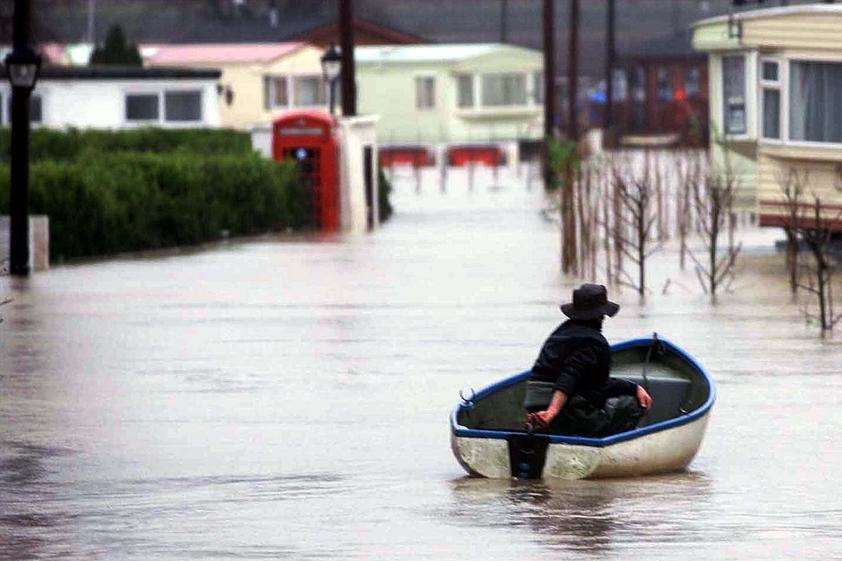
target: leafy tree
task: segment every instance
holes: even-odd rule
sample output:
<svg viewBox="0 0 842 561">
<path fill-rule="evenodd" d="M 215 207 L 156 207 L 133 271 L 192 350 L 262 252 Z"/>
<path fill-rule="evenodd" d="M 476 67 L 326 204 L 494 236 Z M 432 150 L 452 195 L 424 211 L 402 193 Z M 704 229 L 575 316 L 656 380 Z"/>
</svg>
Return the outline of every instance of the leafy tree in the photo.
<svg viewBox="0 0 842 561">
<path fill-rule="evenodd" d="M 128 66 L 141 66 L 143 61 L 136 45 L 128 42 L 124 32 L 120 25 L 114 25 L 109 30 L 104 44 L 96 47 L 90 57 L 89 64 L 119 65 Z"/>
</svg>

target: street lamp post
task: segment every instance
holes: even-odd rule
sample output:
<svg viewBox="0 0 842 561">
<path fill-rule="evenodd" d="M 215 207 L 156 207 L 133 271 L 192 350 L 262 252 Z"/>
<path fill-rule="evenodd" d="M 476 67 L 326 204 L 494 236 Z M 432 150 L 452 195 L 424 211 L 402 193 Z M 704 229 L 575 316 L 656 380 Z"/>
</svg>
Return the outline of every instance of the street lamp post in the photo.
<svg viewBox="0 0 842 561">
<path fill-rule="evenodd" d="M 16 0 L 14 12 L 13 51 L 5 58 L 5 65 L 12 91 L 11 106 L 10 197 L 9 202 L 10 224 L 10 259 L 9 272 L 13 275 L 26 276 L 29 272 L 29 218 L 28 199 L 29 177 L 30 97 L 38 76 L 42 60 L 29 46 L 30 37 L 31 7 L 29 0 Z"/>
<path fill-rule="evenodd" d="M 341 54 L 335 44 L 332 44 L 325 52 L 321 59 L 321 64 L 323 77 L 328 86 L 329 98 L 329 106 L 330 114 L 334 116 L 335 94 L 335 85 L 341 70 L 342 64 Z"/>
</svg>

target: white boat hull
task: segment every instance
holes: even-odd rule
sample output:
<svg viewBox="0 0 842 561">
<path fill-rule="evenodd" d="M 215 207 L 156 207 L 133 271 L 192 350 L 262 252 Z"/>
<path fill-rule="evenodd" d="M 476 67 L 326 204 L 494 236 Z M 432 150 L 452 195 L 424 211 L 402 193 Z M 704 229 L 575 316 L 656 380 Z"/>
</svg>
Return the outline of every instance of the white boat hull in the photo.
<svg viewBox="0 0 842 561">
<path fill-rule="evenodd" d="M 549 443 L 542 473 L 543 478 L 578 479 L 593 478 L 632 477 L 673 472 L 685 469 L 697 454 L 704 436 L 709 416 L 709 412 L 687 423 L 601 447 L 559 443 Z M 502 438 L 477 438 L 452 435 L 451 442 L 454 453 L 459 462 L 469 473 L 489 478 L 504 479 L 512 477 L 508 441 Z"/>
</svg>

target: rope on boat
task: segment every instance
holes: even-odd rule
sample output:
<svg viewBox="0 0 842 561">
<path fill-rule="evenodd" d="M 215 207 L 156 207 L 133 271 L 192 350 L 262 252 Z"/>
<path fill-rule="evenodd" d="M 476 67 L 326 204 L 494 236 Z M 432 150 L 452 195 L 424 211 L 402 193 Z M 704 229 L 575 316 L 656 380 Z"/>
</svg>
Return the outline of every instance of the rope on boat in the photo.
<svg viewBox="0 0 842 561">
<path fill-rule="evenodd" d="M 652 344 L 650 344 L 647 350 L 646 359 L 644 364 L 642 373 L 643 385 L 644 389 L 649 392 L 648 376 L 647 375 L 648 367 L 651 359 L 651 355 L 654 348 L 658 345 L 659 342 L 656 331 L 655 333 L 654 331 L 653 336 Z"/>
<path fill-rule="evenodd" d="M 470 392 L 470 397 L 466 397 L 464 393 L 464 389 L 459 389 L 459 395 L 462 402 L 462 406 L 468 410 L 472 410 L 475 404 L 474 400 L 476 396 L 476 391 L 472 388 L 467 388 Z"/>
</svg>

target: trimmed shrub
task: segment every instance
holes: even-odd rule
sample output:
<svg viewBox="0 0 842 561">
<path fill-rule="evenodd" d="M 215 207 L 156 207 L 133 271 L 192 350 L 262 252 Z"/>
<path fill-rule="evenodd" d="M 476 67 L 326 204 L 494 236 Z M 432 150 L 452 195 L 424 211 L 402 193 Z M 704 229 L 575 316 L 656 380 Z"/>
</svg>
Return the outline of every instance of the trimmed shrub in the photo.
<svg viewBox="0 0 842 561">
<path fill-rule="evenodd" d="M 90 129 L 86 130 L 71 129 L 64 131 L 42 128 L 34 129 L 31 133 L 31 160 L 71 160 L 79 157 L 86 152 L 111 152 L 120 151 L 165 153 L 178 152 L 194 152 L 202 154 L 248 154 L 253 152 L 249 133 L 227 129 L 167 129 L 148 127 L 143 128 L 115 131 Z M 4 127 L 0 132 L 0 161 L 7 162 L 9 157 L 10 141 L 10 129 Z"/>
<path fill-rule="evenodd" d="M 49 214 L 51 233 L 51 259 L 59 262 L 65 259 L 198 243 L 219 238 L 225 229 L 232 235 L 245 235 L 290 228 L 297 229 L 308 225 L 307 197 L 299 185 L 297 172 L 291 163 L 278 163 L 261 157 L 255 153 L 210 155 L 178 151 L 172 154 L 85 151 L 78 158 L 67 161 L 52 159 L 34 162 L 31 167 L 30 203 L 32 214 Z M 0 164 L 0 206 L 4 212 L 8 210 L 9 176 L 8 164 Z"/>
</svg>

